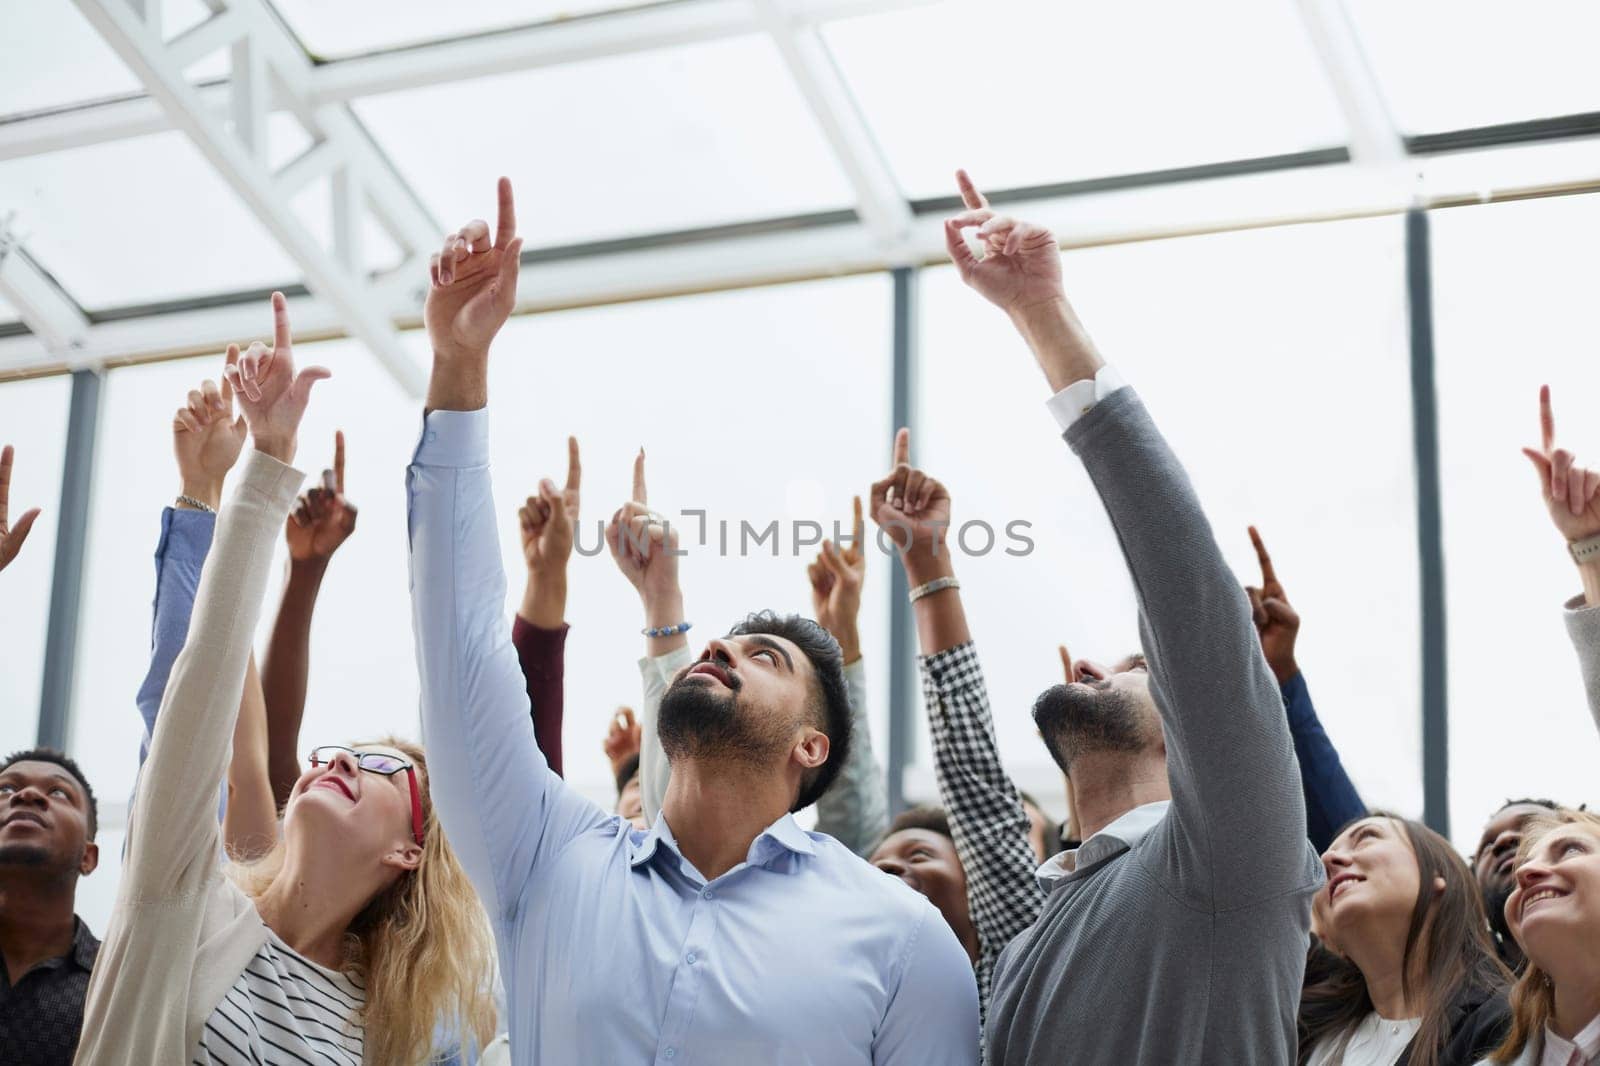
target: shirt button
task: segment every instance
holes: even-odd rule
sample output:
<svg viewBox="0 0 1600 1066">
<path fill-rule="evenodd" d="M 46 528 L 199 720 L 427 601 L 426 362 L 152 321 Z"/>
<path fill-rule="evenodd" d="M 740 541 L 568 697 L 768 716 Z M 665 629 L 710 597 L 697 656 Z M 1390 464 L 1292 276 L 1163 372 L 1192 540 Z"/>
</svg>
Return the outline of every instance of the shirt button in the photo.
<svg viewBox="0 0 1600 1066">
<path fill-rule="evenodd" d="M 670 1047 L 664 1051 L 664 1057 L 670 1060 L 671 1059 L 675 1058 L 676 1050 Z"/>
<path fill-rule="evenodd" d="M 715 898 L 715 894 L 714 891 L 708 888 L 703 891 L 702 898 L 707 900 L 711 900 Z"/>
<path fill-rule="evenodd" d="M 437 436 L 436 431 L 429 431 L 426 436 L 427 441 L 432 442 L 436 440 Z"/>
<path fill-rule="evenodd" d="M 697 960 L 697 954 L 691 951 L 686 957 L 686 962 L 691 965 L 695 964 Z"/>
</svg>

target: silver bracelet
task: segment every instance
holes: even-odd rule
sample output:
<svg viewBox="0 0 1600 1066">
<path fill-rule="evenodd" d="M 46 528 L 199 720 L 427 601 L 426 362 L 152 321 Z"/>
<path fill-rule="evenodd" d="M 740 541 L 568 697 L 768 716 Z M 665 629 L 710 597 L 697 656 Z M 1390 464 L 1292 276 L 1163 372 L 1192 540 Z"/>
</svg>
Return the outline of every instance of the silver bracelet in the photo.
<svg viewBox="0 0 1600 1066">
<path fill-rule="evenodd" d="M 176 497 L 176 503 L 207 513 L 216 514 L 216 509 L 204 502 L 188 495 L 181 494 Z"/>
<path fill-rule="evenodd" d="M 934 579 L 910 590 L 909 598 L 912 603 L 931 594 L 947 589 L 960 589 L 959 580 L 953 576 L 947 576 Z"/>
<path fill-rule="evenodd" d="M 1600 554 L 1600 534 L 1578 541 L 1569 543 L 1569 551 L 1574 561 L 1578 563 L 1584 563 Z"/>
</svg>

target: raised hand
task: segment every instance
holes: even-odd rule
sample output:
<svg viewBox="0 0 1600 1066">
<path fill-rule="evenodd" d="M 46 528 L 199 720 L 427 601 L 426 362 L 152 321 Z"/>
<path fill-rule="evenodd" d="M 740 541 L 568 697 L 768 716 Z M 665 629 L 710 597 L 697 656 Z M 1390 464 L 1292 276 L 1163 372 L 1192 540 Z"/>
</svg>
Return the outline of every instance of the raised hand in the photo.
<svg viewBox="0 0 1600 1066">
<path fill-rule="evenodd" d="M 177 409 L 172 422 L 174 451 L 179 471 L 182 495 L 198 500 L 215 510 L 220 504 L 224 479 L 237 460 L 247 437 L 247 426 L 242 416 L 235 417 L 232 387 L 225 375 L 220 385 L 208 379 L 188 394 L 186 404 Z M 240 357 L 237 344 L 228 348 L 227 365 L 235 365 Z"/>
<path fill-rule="evenodd" d="M 651 626 L 668 625 L 683 621 L 682 617 L 672 617 L 674 604 L 681 615 L 681 590 L 678 583 L 677 532 L 669 527 L 664 518 L 649 508 L 645 474 L 645 456 L 642 447 L 634 462 L 632 499 L 616 511 L 606 529 L 607 542 L 613 558 L 624 575 L 640 594 Z"/>
<path fill-rule="evenodd" d="M 524 557 L 530 574 L 544 576 L 564 571 L 573 549 L 575 531 L 579 516 L 581 468 L 578 443 L 574 437 L 568 437 L 569 460 L 565 488 L 558 491 L 553 481 L 547 478 L 540 481 L 538 496 L 529 496 L 518 512 Z"/>
<path fill-rule="evenodd" d="M 874 521 L 895 544 L 910 579 L 916 584 L 951 571 L 946 543 L 951 514 L 951 498 L 942 483 L 910 465 L 910 436 L 907 428 L 897 430 L 893 448 L 892 469 L 888 475 L 871 486 L 871 514 Z"/>
<path fill-rule="evenodd" d="M 9 491 L 14 458 L 14 447 L 6 444 L 0 451 L 0 570 L 4 569 L 18 554 L 40 512 L 38 507 L 24 512 L 13 526 L 8 522 Z"/>
<path fill-rule="evenodd" d="M 1541 449 L 1524 448 L 1523 452 L 1533 464 L 1538 474 L 1541 493 L 1555 527 L 1570 544 L 1600 534 L 1600 470 L 1579 466 L 1573 452 L 1555 446 L 1555 426 L 1549 386 L 1542 386 L 1540 393 Z"/>
<path fill-rule="evenodd" d="M 1245 590 L 1248 596 L 1266 660 L 1280 684 L 1286 683 L 1299 672 L 1294 653 L 1300 621 L 1298 614 L 1290 605 L 1263 541 L 1255 527 L 1251 526 L 1248 531 L 1262 571 L 1261 586 L 1246 586 Z"/>
<path fill-rule="evenodd" d="M 1044 227 L 995 213 L 964 170 L 957 171 L 957 181 L 966 210 L 944 221 L 947 248 L 962 280 L 1008 314 L 1018 314 L 1038 306 L 1065 300 L 1057 239 Z M 975 227 L 985 253 L 980 259 L 968 246 L 962 231 Z"/>
<path fill-rule="evenodd" d="M 517 236 L 514 200 L 510 179 L 502 177 L 498 184 L 498 216 L 492 242 L 488 222 L 477 218 L 446 237 L 441 250 L 430 262 L 430 287 L 424 309 L 424 319 L 435 356 L 435 371 L 429 406 L 450 409 L 474 409 L 488 402 L 484 377 L 490 344 L 514 308 L 522 242 Z M 470 402 L 476 407 L 460 406 Z"/>
<path fill-rule="evenodd" d="M 816 620 L 840 645 L 846 665 L 860 657 L 859 633 L 857 623 L 866 568 L 862 503 L 857 495 L 853 502 L 853 529 L 850 548 L 841 548 L 831 540 L 825 541 L 816 559 L 807 569 Z"/>
<path fill-rule="evenodd" d="M 607 734 L 602 743 L 603 750 L 611 766 L 613 777 L 619 772 L 623 764 L 641 751 L 642 728 L 635 718 L 634 711 L 628 707 L 619 707 L 610 720 Z"/>
<path fill-rule="evenodd" d="M 297 446 L 297 434 L 314 382 L 331 377 L 331 371 L 321 366 L 310 366 L 296 373 L 292 356 L 292 340 L 286 301 L 282 293 L 274 292 L 271 299 L 274 316 L 274 345 L 269 348 L 257 340 L 241 355 L 235 346 L 230 346 L 225 372 L 258 449 L 284 463 L 292 463 Z"/>
<path fill-rule="evenodd" d="M 286 538 L 292 563 L 326 562 L 355 530 L 358 508 L 345 497 L 345 439 L 342 431 L 336 431 L 333 468 L 323 470 L 320 485 L 302 494 L 286 525 Z"/>
</svg>

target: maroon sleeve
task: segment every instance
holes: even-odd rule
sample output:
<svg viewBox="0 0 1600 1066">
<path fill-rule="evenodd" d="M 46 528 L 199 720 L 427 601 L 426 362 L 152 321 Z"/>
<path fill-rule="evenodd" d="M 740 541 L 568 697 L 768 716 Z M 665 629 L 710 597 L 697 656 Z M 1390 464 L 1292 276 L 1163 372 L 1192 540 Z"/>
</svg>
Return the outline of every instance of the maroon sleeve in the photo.
<svg viewBox="0 0 1600 1066">
<path fill-rule="evenodd" d="M 559 629 L 546 629 L 534 626 L 518 615 L 514 620 L 512 638 L 526 682 L 536 740 L 551 769 L 558 775 L 563 774 L 562 747 L 564 646 L 569 627 L 565 622 Z"/>
</svg>

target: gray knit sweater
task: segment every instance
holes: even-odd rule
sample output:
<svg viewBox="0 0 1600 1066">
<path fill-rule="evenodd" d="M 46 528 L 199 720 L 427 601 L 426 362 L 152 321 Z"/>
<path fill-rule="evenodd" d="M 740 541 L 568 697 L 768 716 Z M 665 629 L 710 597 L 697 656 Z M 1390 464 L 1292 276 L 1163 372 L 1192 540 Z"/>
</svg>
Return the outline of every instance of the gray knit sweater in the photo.
<svg viewBox="0 0 1600 1066">
<path fill-rule="evenodd" d="M 1172 802 L 1165 819 L 1132 847 L 1053 883 L 1038 921 L 1012 941 L 998 962 L 985 1037 L 993 1066 L 1032 1064 L 1288 1064 L 1295 1059 L 1295 1018 L 1308 942 L 1310 902 L 1324 875 L 1306 836 L 1304 802 L 1280 692 L 1263 658 L 1242 589 L 1224 561 L 1187 477 L 1132 389 L 1124 388 L 1099 402 L 1065 433 L 1102 497 L 1135 586 L 1152 694 L 1164 721 Z"/>
<path fill-rule="evenodd" d="M 1600 728 L 1600 607 L 1587 606 L 1583 593 L 1565 603 L 1564 616 L 1569 635 L 1576 650 L 1591 712 Z"/>
</svg>

